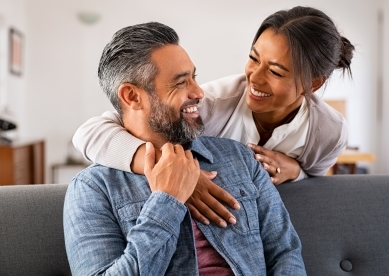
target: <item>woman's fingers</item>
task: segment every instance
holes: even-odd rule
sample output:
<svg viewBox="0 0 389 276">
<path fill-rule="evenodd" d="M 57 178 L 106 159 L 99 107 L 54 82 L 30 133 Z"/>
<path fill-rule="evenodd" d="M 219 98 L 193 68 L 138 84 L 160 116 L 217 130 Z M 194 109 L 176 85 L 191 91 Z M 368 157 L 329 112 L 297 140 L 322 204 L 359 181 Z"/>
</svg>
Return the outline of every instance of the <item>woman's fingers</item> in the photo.
<svg viewBox="0 0 389 276">
<path fill-rule="evenodd" d="M 206 225 L 209 225 L 210 223 L 210 221 L 198 211 L 199 210 L 195 207 L 190 203 L 189 204 L 190 199 L 188 199 L 188 201 L 186 203 L 193 218 Z"/>
<path fill-rule="evenodd" d="M 256 160 L 262 163 L 266 171 L 267 170 L 271 175 L 275 175 L 281 173 L 281 170 L 280 165 L 271 158 L 267 156 L 259 154 L 255 154 L 255 156 L 254 156 Z"/>
<path fill-rule="evenodd" d="M 221 227 L 226 227 L 228 223 L 236 224 L 236 218 L 228 209 L 228 208 L 222 204 L 225 203 L 235 209 L 239 209 L 240 206 L 237 200 L 226 191 L 211 181 L 210 178 L 213 178 L 217 175 L 209 172 L 201 171 L 199 180 L 193 193 L 187 201 L 188 207 L 193 217 L 202 222 L 208 220 L 213 222 Z"/>
<path fill-rule="evenodd" d="M 261 154 L 255 154 L 254 158 L 262 164 L 264 168 L 269 174 L 272 182 L 276 185 L 281 184 L 287 181 L 293 180 L 297 178 L 300 172 L 300 166 L 298 162 L 294 159 L 285 155 L 285 154 L 268 150 L 267 151 L 267 155 Z"/>
<path fill-rule="evenodd" d="M 233 217 L 224 206 L 215 207 L 215 205 L 214 204 L 212 209 L 209 205 L 208 205 L 210 201 L 215 200 L 214 198 L 208 198 L 207 203 L 207 204 L 192 195 L 187 201 L 188 206 L 188 208 L 190 204 L 191 206 L 189 209 L 191 213 L 195 218 L 198 217 L 201 219 L 197 219 L 202 222 L 207 220 L 211 221 L 216 224 L 220 227 L 224 228 L 228 225 L 227 224 L 226 220 L 222 218 L 224 212 L 224 216 L 229 217 L 227 218 Z M 218 213 L 217 212 L 221 213 L 219 217 Z M 193 210 L 194 211 L 195 209 L 195 213 L 192 213 Z"/>
<path fill-rule="evenodd" d="M 270 151 L 258 145 L 250 143 L 249 143 L 246 145 L 256 153 L 259 154 L 266 154 L 267 151 Z"/>
<path fill-rule="evenodd" d="M 239 202 L 225 190 L 212 182 L 210 182 L 214 185 L 210 185 L 208 188 L 211 195 L 215 198 L 219 200 L 219 201 L 212 201 L 213 202 L 216 204 L 216 202 L 219 203 L 216 207 L 220 206 L 220 201 L 226 203 L 228 205 L 232 208 L 239 210 L 240 208 Z"/>
</svg>

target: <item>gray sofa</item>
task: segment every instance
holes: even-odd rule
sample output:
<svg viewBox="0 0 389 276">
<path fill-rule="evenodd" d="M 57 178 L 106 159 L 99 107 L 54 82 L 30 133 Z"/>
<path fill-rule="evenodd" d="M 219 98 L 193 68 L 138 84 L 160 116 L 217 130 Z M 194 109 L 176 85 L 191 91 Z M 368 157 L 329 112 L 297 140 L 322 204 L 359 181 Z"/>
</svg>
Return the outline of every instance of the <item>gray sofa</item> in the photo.
<svg viewBox="0 0 389 276">
<path fill-rule="evenodd" d="M 374 276 L 389 275 L 389 176 L 369 175 L 338 175 L 307 179 L 299 182 L 277 186 L 302 242 L 304 259 L 308 275 L 318 276 L 355 275 Z M 62 225 L 62 215 L 63 201 L 67 185 L 47 184 L 46 185 L 0 186 L 0 276 L 22 276 L 71 275 L 65 252 Z"/>
</svg>

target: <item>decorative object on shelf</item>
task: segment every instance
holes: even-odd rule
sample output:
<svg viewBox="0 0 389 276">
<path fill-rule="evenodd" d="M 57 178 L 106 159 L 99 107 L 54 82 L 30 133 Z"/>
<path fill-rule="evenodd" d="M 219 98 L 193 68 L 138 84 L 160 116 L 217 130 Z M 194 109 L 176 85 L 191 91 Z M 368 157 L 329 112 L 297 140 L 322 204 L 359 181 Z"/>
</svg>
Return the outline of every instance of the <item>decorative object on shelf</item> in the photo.
<svg viewBox="0 0 389 276">
<path fill-rule="evenodd" d="M 0 144 L 11 144 L 16 136 L 15 137 L 17 126 L 15 122 L 14 117 L 11 111 L 6 107 L 0 111 Z"/>
<path fill-rule="evenodd" d="M 81 22 L 86 24 L 91 25 L 98 22 L 101 16 L 99 13 L 93 12 L 79 12 L 77 15 L 79 19 Z"/>
<path fill-rule="evenodd" d="M 6 143 L 8 144 L 12 142 L 12 140 L 4 136 L 3 136 L 2 132 L 12 130 L 17 128 L 16 124 L 13 123 L 9 121 L 5 120 L 1 118 L 0 119 L 0 143 Z"/>
<path fill-rule="evenodd" d="M 15 75 L 20 76 L 22 75 L 23 55 L 22 56 L 23 48 L 23 36 L 20 32 L 13 28 L 10 28 L 9 32 L 10 50 L 9 60 L 10 72 Z"/>
<path fill-rule="evenodd" d="M 16 129 L 16 125 L 13 123 L 6 120 L 4 120 L 0 118 L 0 129 L 1 131 L 5 131 L 9 130 Z"/>
</svg>

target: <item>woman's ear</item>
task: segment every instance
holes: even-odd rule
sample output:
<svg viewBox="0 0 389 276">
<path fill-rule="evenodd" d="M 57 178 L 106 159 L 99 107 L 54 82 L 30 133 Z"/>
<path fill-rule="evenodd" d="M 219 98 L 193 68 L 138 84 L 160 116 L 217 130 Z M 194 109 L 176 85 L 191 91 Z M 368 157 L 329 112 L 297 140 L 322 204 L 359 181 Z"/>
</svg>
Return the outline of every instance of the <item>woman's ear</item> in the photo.
<svg viewBox="0 0 389 276">
<path fill-rule="evenodd" d="M 141 97 L 140 92 L 141 94 L 141 89 L 130 83 L 124 83 L 119 86 L 118 92 L 118 96 L 120 99 L 122 104 L 122 108 L 128 108 L 132 109 L 137 110 L 141 109 L 142 105 Z"/>
<path fill-rule="evenodd" d="M 322 86 L 325 82 L 327 78 L 326 76 L 321 76 L 323 77 L 320 77 L 313 79 L 312 84 L 311 93 L 314 93 L 315 92 L 322 87 Z"/>
</svg>

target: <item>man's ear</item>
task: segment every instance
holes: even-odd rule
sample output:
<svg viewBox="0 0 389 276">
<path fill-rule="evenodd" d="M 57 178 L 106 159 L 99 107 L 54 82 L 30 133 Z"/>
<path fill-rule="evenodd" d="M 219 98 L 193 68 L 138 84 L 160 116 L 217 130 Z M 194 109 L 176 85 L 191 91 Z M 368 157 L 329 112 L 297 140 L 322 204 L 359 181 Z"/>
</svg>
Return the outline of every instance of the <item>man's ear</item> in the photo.
<svg viewBox="0 0 389 276">
<path fill-rule="evenodd" d="M 317 90 L 321 88 L 321 87 L 325 82 L 327 78 L 326 76 L 321 76 L 323 77 L 320 77 L 313 79 L 312 84 L 311 93 L 313 93 L 317 91 Z"/>
<path fill-rule="evenodd" d="M 134 85 L 130 83 L 124 83 L 119 86 L 118 92 L 118 96 L 120 99 L 122 103 L 123 107 L 130 108 L 136 110 L 137 110 L 141 109 L 142 105 L 142 98 L 140 94 L 141 93 L 141 89 Z"/>
</svg>

